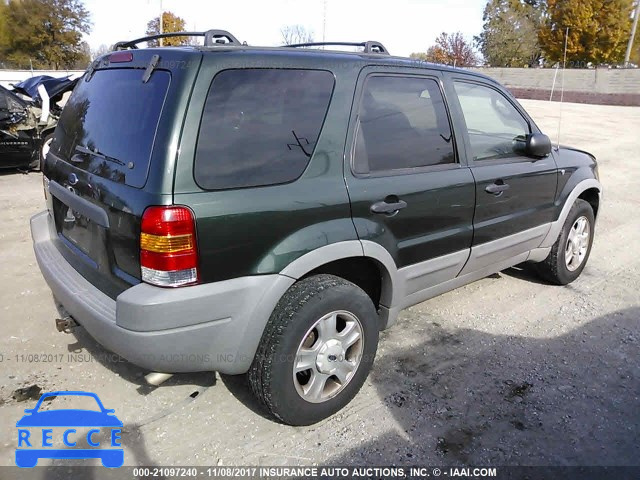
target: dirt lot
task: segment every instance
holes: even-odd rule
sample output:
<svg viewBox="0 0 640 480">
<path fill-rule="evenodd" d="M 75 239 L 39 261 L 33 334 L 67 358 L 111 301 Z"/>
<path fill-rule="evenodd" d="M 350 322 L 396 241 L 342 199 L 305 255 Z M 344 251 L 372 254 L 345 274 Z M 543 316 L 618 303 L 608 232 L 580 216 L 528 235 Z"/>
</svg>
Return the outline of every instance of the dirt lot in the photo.
<svg viewBox="0 0 640 480">
<path fill-rule="evenodd" d="M 545 285 L 531 274 L 512 269 L 406 310 L 395 327 L 383 333 L 373 373 L 356 399 L 337 416 L 309 428 L 292 428 L 269 421 L 248 394 L 242 379 L 209 374 L 179 375 L 155 390 L 144 385 L 143 371 L 106 352 L 80 330 L 74 336 L 55 332 L 56 311 L 49 290 L 39 272 L 31 247 L 28 219 L 44 207 L 40 174 L 0 173 L 0 320 L 5 332 L 0 339 L 0 465 L 12 465 L 17 440 L 15 425 L 25 408 L 33 408 L 34 400 L 19 402 L 11 396 L 17 388 L 37 384 L 43 391 L 86 390 L 98 393 L 107 408 L 113 408 L 126 425 L 122 436 L 126 465 L 274 465 L 325 464 L 640 465 L 640 108 L 564 104 L 562 142 L 591 151 L 598 157 L 605 196 L 590 262 L 579 281 L 564 288 Z M 522 101 L 544 131 L 556 136 L 558 107 L 545 102 Z M 40 464 L 63 464 L 43 459 Z"/>
</svg>

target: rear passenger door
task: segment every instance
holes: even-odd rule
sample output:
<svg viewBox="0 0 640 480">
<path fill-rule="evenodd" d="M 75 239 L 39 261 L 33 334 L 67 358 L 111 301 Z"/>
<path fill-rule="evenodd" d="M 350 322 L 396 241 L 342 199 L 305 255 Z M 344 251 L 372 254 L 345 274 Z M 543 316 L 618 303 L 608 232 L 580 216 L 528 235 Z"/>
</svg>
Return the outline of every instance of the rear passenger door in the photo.
<svg viewBox="0 0 640 480">
<path fill-rule="evenodd" d="M 512 98 L 491 82 L 467 75 L 446 74 L 452 99 L 451 106 L 459 113 L 460 139 L 466 143 L 467 160 L 476 182 L 476 208 L 474 218 L 474 235 L 472 255 L 463 273 L 470 272 L 514 257 L 537 247 L 543 239 L 553 218 L 553 205 L 557 183 L 557 169 L 552 154 L 545 158 L 528 157 L 524 152 L 526 137 L 531 133 L 539 131 Z"/>
<path fill-rule="evenodd" d="M 380 245 L 390 253 L 406 286 L 404 296 L 409 295 L 456 276 L 467 260 L 472 239 L 472 218 L 475 200 L 474 180 L 468 167 L 460 162 L 439 72 L 416 74 L 425 71 L 412 69 L 382 70 L 370 67 L 360 72 L 347 143 L 345 174 L 356 230 L 366 249 Z"/>
</svg>

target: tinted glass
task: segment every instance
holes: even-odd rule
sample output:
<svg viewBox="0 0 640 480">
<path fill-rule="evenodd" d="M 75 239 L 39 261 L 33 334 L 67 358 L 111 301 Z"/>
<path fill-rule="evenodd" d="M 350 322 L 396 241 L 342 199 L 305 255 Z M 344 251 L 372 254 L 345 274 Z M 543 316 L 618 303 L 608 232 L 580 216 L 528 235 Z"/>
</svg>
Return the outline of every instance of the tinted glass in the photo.
<svg viewBox="0 0 640 480">
<path fill-rule="evenodd" d="M 439 85 L 435 80 L 422 78 L 390 76 L 374 76 L 367 79 L 360 108 L 358 132 L 356 140 L 354 168 L 357 173 L 394 170 L 453 163 L 455 160 L 453 142 L 450 125 Z"/>
<path fill-rule="evenodd" d="M 524 151 L 526 136 L 530 131 L 528 123 L 510 102 L 501 94 L 494 89 L 476 84 L 461 82 L 454 82 L 455 89 L 464 114 L 474 160 L 483 160 L 512 157 Z"/>
<path fill-rule="evenodd" d="M 89 83 L 81 79 L 63 110 L 51 149 L 53 153 L 94 174 L 136 187 L 142 187 L 146 180 L 155 135 L 170 80 L 170 73 L 166 71 L 155 71 L 147 83 L 142 82 L 143 71 L 131 69 L 109 69 L 95 72 Z"/>
<path fill-rule="evenodd" d="M 289 182 L 298 178 L 305 170 L 317 142 L 333 90 L 334 78 L 331 73 L 323 71 L 259 69 L 225 70 L 214 78 L 206 102 L 199 133 L 195 162 L 195 180 L 204 189 L 223 189 L 270 185 Z"/>
</svg>

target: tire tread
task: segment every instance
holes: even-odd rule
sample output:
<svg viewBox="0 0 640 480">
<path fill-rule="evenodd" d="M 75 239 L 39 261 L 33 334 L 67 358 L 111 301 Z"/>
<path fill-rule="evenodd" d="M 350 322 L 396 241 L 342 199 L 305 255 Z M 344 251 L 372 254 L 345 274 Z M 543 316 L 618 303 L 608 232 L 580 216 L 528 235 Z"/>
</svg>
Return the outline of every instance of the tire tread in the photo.
<svg viewBox="0 0 640 480">
<path fill-rule="evenodd" d="M 577 199 L 570 210 L 564 225 L 558 237 L 546 259 L 535 266 L 537 272 L 543 279 L 552 284 L 559 285 L 565 285 L 568 283 L 564 277 L 562 268 L 566 268 L 559 262 L 564 260 L 564 253 L 559 249 L 564 248 L 561 241 L 564 237 L 564 232 L 572 226 L 579 211 L 586 208 L 593 212 L 591 205 L 583 199 Z M 593 241 L 593 222 L 591 225 L 591 241 Z M 581 272 L 588 259 L 588 255 L 579 271 Z M 590 245 L 588 254 L 590 253 Z"/>
<path fill-rule="evenodd" d="M 322 274 L 304 279 L 296 283 L 285 293 L 276 306 L 267 324 L 253 362 L 248 372 L 248 382 L 252 392 L 275 418 L 281 421 L 286 421 L 279 413 L 274 402 L 271 381 L 271 366 L 278 347 L 288 326 L 295 318 L 297 312 L 310 300 L 319 295 L 329 288 L 343 285 L 355 287 L 352 283 L 339 277 L 327 274 Z"/>
</svg>

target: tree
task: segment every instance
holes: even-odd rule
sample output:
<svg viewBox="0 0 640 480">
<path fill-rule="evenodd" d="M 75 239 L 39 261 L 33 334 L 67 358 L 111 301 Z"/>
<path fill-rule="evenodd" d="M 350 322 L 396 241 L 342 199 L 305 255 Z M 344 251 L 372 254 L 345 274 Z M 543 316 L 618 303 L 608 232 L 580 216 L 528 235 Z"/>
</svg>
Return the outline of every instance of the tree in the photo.
<svg viewBox="0 0 640 480">
<path fill-rule="evenodd" d="M 536 0 L 489 0 L 484 10 L 483 17 L 484 24 L 482 34 L 473 38 L 489 66 L 502 67 L 512 67 L 533 66 L 537 64 L 542 54 L 538 39 L 538 29 L 541 23 L 544 10 L 540 2 Z"/>
<path fill-rule="evenodd" d="M 414 52 L 416 53 L 411 53 L 409 56 L 409 58 L 414 59 L 425 62 L 428 61 L 426 52 Z"/>
<path fill-rule="evenodd" d="M 297 25 L 290 25 L 282 27 L 280 31 L 283 39 L 284 45 L 291 45 L 303 43 L 309 43 L 314 41 L 314 35 L 312 31 L 306 29 L 304 26 L 296 24 Z"/>
<path fill-rule="evenodd" d="M 635 38 L 630 57 L 630 62 L 636 65 L 640 65 L 640 33 L 636 33 L 636 34 Z"/>
<path fill-rule="evenodd" d="M 73 64 L 69 68 L 77 70 L 84 70 L 88 67 L 92 60 L 91 51 L 89 44 L 85 41 L 82 41 L 79 47 L 79 52 L 78 56 Z"/>
<path fill-rule="evenodd" d="M 94 60 L 112 51 L 111 47 L 105 44 L 102 44 L 96 48 L 91 50 L 91 59 Z"/>
<path fill-rule="evenodd" d="M 443 32 L 436 39 L 435 44 L 428 49 L 426 53 L 412 53 L 409 57 L 430 62 L 464 67 L 469 66 L 477 65 L 478 59 L 471 46 L 464 38 L 460 32 L 450 34 Z"/>
<path fill-rule="evenodd" d="M 4 0 L 0 0 L 0 60 L 0 68 L 5 68 L 4 61 L 3 61 L 6 57 L 6 50 L 8 46 L 8 36 L 6 24 L 7 6 Z"/>
<path fill-rule="evenodd" d="M 631 16 L 633 0 L 547 0 L 547 14 L 539 32 L 538 38 L 545 55 L 545 59 L 552 62 L 563 61 L 566 28 L 570 28 L 567 40 L 567 59 L 575 62 L 612 63 L 619 63 L 623 61 L 631 26 Z"/>
<path fill-rule="evenodd" d="M 34 68 L 72 68 L 84 58 L 86 51 L 81 34 L 90 32 L 89 13 L 80 0 L 10 0 L 4 11 L 5 20 L 3 30 L 6 37 L 3 49 L 5 58 L 12 64 L 23 67 L 33 65 Z"/>
<path fill-rule="evenodd" d="M 162 14 L 163 21 L 162 30 L 163 33 L 170 33 L 186 31 L 186 23 L 184 19 L 175 15 L 171 11 L 167 11 Z M 187 45 L 191 43 L 192 39 L 189 37 L 170 37 L 162 39 L 162 46 L 168 46 Z M 148 22 L 147 25 L 146 35 L 150 36 L 160 34 L 160 17 L 158 16 Z M 149 47 L 156 47 L 160 45 L 159 40 L 152 40 L 147 43 Z"/>
</svg>

